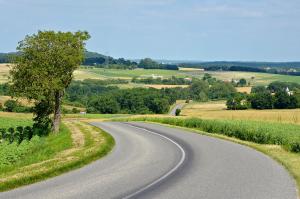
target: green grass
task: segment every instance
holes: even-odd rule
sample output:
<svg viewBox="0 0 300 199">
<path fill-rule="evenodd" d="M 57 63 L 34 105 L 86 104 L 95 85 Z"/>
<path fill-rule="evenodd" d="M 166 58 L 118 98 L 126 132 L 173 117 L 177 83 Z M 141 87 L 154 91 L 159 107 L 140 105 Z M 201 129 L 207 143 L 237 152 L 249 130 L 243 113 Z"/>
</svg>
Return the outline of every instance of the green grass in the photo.
<svg viewBox="0 0 300 199">
<path fill-rule="evenodd" d="M 14 128 L 18 126 L 31 126 L 33 123 L 31 119 L 25 118 L 24 119 L 20 118 L 13 118 L 1 117 L 0 115 L 0 128 L 8 128 L 12 127 Z"/>
<path fill-rule="evenodd" d="M 8 172 L 12 172 L 17 169 L 25 166 L 53 158 L 57 153 L 72 147 L 72 143 L 71 134 L 64 124 L 61 127 L 60 133 L 56 134 L 52 134 L 46 137 L 39 138 L 38 136 L 33 137 L 30 141 L 23 141 L 19 146 L 15 143 L 11 144 L 4 143 L 0 144 L 0 159 L 4 161 L 0 165 L 0 178 Z"/>
<path fill-rule="evenodd" d="M 299 153 L 300 151 L 300 125 L 286 124 L 275 123 L 265 122 L 252 121 L 234 120 L 207 120 L 196 118 L 158 118 L 144 117 L 140 118 L 128 119 L 131 120 L 145 121 L 156 122 L 172 125 L 191 128 L 197 129 L 205 132 L 225 135 L 231 137 L 237 138 L 241 140 L 248 141 L 261 144 L 271 144 L 283 146 L 286 150 Z"/>
<path fill-rule="evenodd" d="M 59 175 L 63 173 L 83 166 L 108 154 L 112 149 L 115 143 L 113 137 L 97 128 L 80 122 L 68 122 L 68 127 L 72 127 L 72 131 L 79 128 L 84 137 L 84 146 L 78 146 L 72 143 L 71 134 L 70 130 L 64 126 L 61 133 L 57 134 L 53 134 L 39 142 L 39 147 L 34 149 L 33 151 L 16 164 L 6 167 L 0 168 L 0 191 L 6 191 L 21 186 L 34 183 L 45 179 Z"/>
</svg>

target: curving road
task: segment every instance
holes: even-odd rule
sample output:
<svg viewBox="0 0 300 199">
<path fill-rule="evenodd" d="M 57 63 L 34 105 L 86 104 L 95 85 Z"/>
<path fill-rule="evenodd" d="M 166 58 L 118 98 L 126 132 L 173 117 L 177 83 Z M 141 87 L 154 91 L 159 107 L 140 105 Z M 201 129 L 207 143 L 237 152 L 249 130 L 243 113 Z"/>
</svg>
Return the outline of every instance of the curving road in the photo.
<svg viewBox="0 0 300 199">
<path fill-rule="evenodd" d="M 116 147 L 108 156 L 85 167 L 39 183 L 0 194 L 0 199 L 18 198 L 22 199 L 43 198 L 98 198 L 102 199 L 115 198 L 139 198 L 172 199 L 278 199 L 297 199 L 296 187 L 293 180 L 283 168 L 270 158 L 250 148 L 222 140 L 187 132 L 179 129 L 165 127 L 160 125 L 140 123 L 118 123 L 109 122 L 105 123 L 93 123 L 93 125 L 100 127 L 113 135 L 116 141 Z"/>
</svg>

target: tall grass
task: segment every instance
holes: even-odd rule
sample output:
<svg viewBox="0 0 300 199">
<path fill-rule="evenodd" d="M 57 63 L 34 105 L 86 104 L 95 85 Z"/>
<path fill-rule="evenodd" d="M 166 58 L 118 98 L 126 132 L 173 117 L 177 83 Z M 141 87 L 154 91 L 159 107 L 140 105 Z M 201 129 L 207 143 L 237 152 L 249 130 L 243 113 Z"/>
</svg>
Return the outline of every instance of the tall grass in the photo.
<svg viewBox="0 0 300 199">
<path fill-rule="evenodd" d="M 12 171 L 18 168 L 35 163 L 49 159 L 59 152 L 71 147 L 72 145 L 72 141 L 70 131 L 62 124 L 60 133 L 56 134 L 51 134 L 46 137 L 41 137 L 35 136 L 29 141 L 25 140 L 19 144 L 16 141 L 11 144 L 7 142 L 0 143 L 0 175 L 10 171 Z"/>
<path fill-rule="evenodd" d="M 210 133 L 222 134 L 230 137 L 234 137 L 243 140 L 261 144 L 270 144 L 281 145 L 289 151 L 293 152 L 300 153 L 300 126 L 291 124 L 284 124 L 265 122 L 250 121 L 234 120 L 213 120 L 194 118 L 152 118 L 143 117 L 141 118 L 133 118 L 128 120 L 142 121 L 146 121 L 155 122 L 196 129 L 204 131 Z"/>
</svg>

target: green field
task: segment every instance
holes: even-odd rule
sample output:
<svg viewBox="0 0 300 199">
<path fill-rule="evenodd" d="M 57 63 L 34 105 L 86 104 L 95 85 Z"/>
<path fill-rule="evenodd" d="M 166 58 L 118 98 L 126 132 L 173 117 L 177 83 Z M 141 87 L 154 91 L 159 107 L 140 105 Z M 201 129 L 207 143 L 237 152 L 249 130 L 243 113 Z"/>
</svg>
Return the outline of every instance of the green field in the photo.
<svg viewBox="0 0 300 199">
<path fill-rule="evenodd" d="M 292 82 L 300 82 L 300 76 L 296 76 L 282 75 L 262 73 L 246 72 L 239 72 L 217 71 L 201 71 L 197 70 L 193 71 L 184 71 L 162 70 L 148 70 L 140 69 L 130 70 L 110 69 L 96 68 L 94 69 L 80 69 L 75 72 L 75 79 L 79 80 L 88 79 L 109 79 L 113 78 L 128 79 L 135 77 L 145 78 L 150 77 L 153 75 L 158 76 L 165 78 L 169 78 L 173 76 L 180 77 L 191 77 L 202 78 L 205 73 L 209 73 L 214 77 L 220 80 L 226 81 L 230 81 L 233 79 L 240 80 L 238 79 L 244 78 L 253 85 L 267 85 L 273 81 Z"/>
<path fill-rule="evenodd" d="M 0 128 L 7 128 L 12 127 L 14 128 L 18 126 L 31 126 L 32 124 L 32 120 L 30 119 L 24 118 L 26 119 L 18 118 L 12 118 L 4 117 L 0 116 Z"/>
<path fill-rule="evenodd" d="M 130 79 L 134 77 L 151 77 L 152 75 L 161 76 L 164 78 L 168 78 L 172 76 L 182 77 L 186 77 L 189 76 L 180 71 L 168 70 L 163 70 L 155 69 L 151 70 L 151 69 L 147 70 L 141 69 L 129 70 L 109 69 L 97 68 L 93 68 L 95 69 L 79 69 L 75 74 L 75 79 L 89 79 L 87 78 L 93 79 L 97 78 L 98 79 L 108 79 L 113 78 Z"/>
<path fill-rule="evenodd" d="M 299 83 L 300 81 L 300 76 L 279 75 L 275 74 L 260 73 L 248 72 L 232 72 L 222 71 L 219 71 L 215 72 L 207 72 L 210 74 L 214 77 L 218 79 L 226 81 L 230 81 L 233 79 L 238 80 L 242 78 L 244 78 L 253 85 L 267 85 L 272 82 L 276 81 L 287 82 L 294 82 Z M 204 72 L 196 72 L 198 76 L 202 76 Z"/>
</svg>

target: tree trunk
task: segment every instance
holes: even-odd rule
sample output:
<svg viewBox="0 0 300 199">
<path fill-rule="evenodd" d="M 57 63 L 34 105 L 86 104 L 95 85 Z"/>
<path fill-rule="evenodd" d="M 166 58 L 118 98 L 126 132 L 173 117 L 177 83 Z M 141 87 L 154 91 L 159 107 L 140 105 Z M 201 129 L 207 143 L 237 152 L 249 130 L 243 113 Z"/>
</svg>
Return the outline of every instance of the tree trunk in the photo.
<svg viewBox="0 0 300 199">
<path fill-rule="evenodd" d="M 61 103 L 63 95 L 63 92 L 61 91 L 56 91 L 55 95 L 55 99 L 54 114 L 53 126 L 52 129 L 53 127 L 53 132 L 58 133 L 59 131 L 60 124 L 61 120 Z"/>
</svg>

